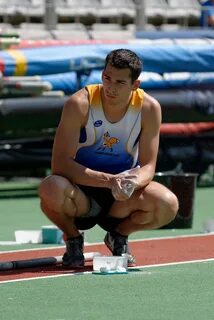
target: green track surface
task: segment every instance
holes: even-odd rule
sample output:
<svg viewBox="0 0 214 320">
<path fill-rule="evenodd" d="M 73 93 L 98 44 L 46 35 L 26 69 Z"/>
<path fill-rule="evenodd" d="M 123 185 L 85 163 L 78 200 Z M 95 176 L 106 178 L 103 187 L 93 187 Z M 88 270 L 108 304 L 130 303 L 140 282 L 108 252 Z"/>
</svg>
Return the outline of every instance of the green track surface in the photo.
<svg viewBox="0 0 214 320">
<path fill-rule="evenodd" d="M 0 198 L 0 206 L 1 224 L 2 226 L 0 234 L 0 241 L 11 241 L 15 240 L 14 235 L 14 230 L 36 230 L 40 229 L 42 225 L 47 225 L 52 223 L 44 216 L 40 209 L 38 197 L 34 196 L 35 197 Z M 129 238 L 132 239 L 165 236 L 169 236 L 185 234 L 199 233 L 203 232 L 203 222 L 209 218 L 214 218 L 214 188 L 197 188 L 195 194 L 194 215 L 192 228 L 186 229 L 169 229 L 149 231 L 139 232 L 134 234 Z M 102 242 L 105 232 L 98 227 L 95 228 L 86 232 L 86 241 L 91 242 Z M 4 250 L 13 249 L 13 246 L 0 246 L 0 250 Z M 21 245 L 20 248 L 30 248 L 30 246 L 34 247 L 36 245 Z"/>
<path fill-rule="evenodd" d="M 100 276 L 94 275 L 84 275 L 70 276 L 59 278 L 43 279 L 17 283 L 1 284 L 1 298 L 0 303 L 2 320 L 14 319 L 19 320 L 27 319 L 38 320 L 68 320 L 72 319 L 81 320 L 93 320 L 98 319 L 107 320 L 111 319 L 136 320 L 199 320 L 204 319 L 209 320 L 213 320 L 213 292 L 214 275 L 213 271 L 214 263 L 210 263 L 193 264 L 143 269 L 137 272 L 131 272 L 127 275 Z"/>
<path fill-rule="evenodd" d="M 20 282 L 6 283 L 1 283 L 1 297 L 0 301 L 1 315 L 0 320 L 68 320 L 72 319 L 79 320 L 105 320 L 109 319 L 122 320 L 204 320 L 213 320 L 214 274 L 214 261 L 210 262 L 185 264 L 157 267 L 146 267 L 136 271 L 131 271 L 126 275 L 99 276 L 90 274 L 32 280 Z M 14 230 L 40 229 L 42 225 L 50 224 L 49 220 L 41 213 L 38 197 L 20 197 L 20 193 L 17 198 L 9 197 L 1 197 L 0 202 L 1 228 L 0 241 L 14 241 Z M 161 237 L 188 234 L 203 233 L 203 221 L 214 216 L 213 204 L 214 188 L 197 188 L 195 198 L 195 204 L 193 225 L 192 229 L 167 229 L 134 233 L 130 239 L 137 239 L 153 237 Z M 102 242 L 105 232 L 98 227 L 86 232 L 86 242 Z M 0 251 L 28 248 L 43 247 L 44 245 L 36 245 L 28 244 L 26 245 L 0 246 Z"/>
</svg>

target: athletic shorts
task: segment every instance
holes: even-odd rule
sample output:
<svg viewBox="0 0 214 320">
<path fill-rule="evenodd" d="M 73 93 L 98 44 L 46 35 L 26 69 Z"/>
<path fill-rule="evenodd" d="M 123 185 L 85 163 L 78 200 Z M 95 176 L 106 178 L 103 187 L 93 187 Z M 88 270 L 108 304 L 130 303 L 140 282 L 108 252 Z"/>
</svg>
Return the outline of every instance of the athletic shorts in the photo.
<svg viewBox="0 0 214 320">
<path fill-rule="evenodd" d="M 78 185 L 78 186 L 84 193 L 89 199 L 91 203 L 91 207 L 89 211 L 85 216 L 81 217 L 75 218 L 75 223 L 76 227 L 80 230 L 86 230 L 92 228 L 96 225 L 98 225 L 102 228 L 107 231 L 111 231 L 115 229 L 118 224 L 121 220 L 121 219 L 110 217 L 108 213 L 111 207 L 115 200 L 112 194 L 110 189 L 104 188 L 99 188 L 95 187 Z"/>
</svg>

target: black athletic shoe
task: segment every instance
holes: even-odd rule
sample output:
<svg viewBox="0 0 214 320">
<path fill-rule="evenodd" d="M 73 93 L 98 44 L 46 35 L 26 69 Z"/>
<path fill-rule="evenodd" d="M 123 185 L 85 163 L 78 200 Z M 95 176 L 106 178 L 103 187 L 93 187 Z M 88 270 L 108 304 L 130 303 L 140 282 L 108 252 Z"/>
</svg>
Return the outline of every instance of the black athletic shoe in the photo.
<svg viewBox="0 0 214 320">
<path fill-rule="evenodd" d="M 66 242 L 66 251 L 63 256 L 62 261 L 63 266 L 74 268 L 80 268 L 84 267 L 84 263 L 85 261 L 83 251 L 84 239 L 82 235 L 77 236 L 79 237 L 69 238 Z"/>
<path fill-rule="evenodd" d="M 128 246 L 128 236 L 124 236 L 116 232 L 107 232 L 106 237 L 105 235 L 104 241 L 109 250 L 111 251 L 114 256 L 121 256 L 124 254 L 128 254 L 128 265 L 129 267 L 137 265 L 134 257 L 129 251 Z"/>
</svg>

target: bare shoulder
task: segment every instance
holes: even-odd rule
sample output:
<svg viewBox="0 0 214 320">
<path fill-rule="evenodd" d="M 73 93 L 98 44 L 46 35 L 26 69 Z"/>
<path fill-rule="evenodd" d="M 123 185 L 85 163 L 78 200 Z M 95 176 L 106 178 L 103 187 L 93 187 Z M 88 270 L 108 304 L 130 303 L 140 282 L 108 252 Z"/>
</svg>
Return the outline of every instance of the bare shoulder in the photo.
<svg viewBox="0 0 214 320">
<path fill-rule="evenodd" d="M 87 90 L 84 88 L 83 88 L 72 95 L 66 102 L 63 108 L 63 114 L 64 118 L 71 117 L 75 121 L 76 119 L 80 120 L 82 119 L 83 123 L 85 118 L 86 120 L 88 113 L 89 105 L 88 94 Z"/>
<path fill-rule="evenodd" d="M 146 113 L 147 112 L 161 112 L 161 107 L 159 103 L 155 98 L 150 95 L 146 93 L 144 93 L 144 102 L 143 107 Z"/>
<path fill-rule="evenodd" d="M 146 93 L 145 93 L 143 106 L 142 113 L 142 123 L 144 128 L 147 127 L 151 127 L 151 124 L 154 129 L 155 125 L 157 128 L 160 127 L 161 122 L 162 120 L 161 107 L 159 103 L 155 98 L 150 95 Z"/>
</svg>

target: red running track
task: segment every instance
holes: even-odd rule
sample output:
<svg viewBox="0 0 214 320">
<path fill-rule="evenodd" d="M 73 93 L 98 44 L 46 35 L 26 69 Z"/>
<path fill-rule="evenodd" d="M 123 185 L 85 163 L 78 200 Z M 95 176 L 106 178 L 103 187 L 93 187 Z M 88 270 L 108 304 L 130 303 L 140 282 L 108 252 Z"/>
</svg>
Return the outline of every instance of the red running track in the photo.
<svg viewBox="0 0 214 320">
<path fill-rule="evenodd" d="M 130 248 L 137 261 L 137 267 L 141 267 L 151 265 L 178 263 L 202 260 L 214 259 L 214 234 L 208 234 L 206 235 L 200 235 L 182 236 L 166 238 L 150 239 L 130 241 Z M 8 281 L 23 280 L 33 278 L 42 277 L 57 276 L 65 274 L 72 274 L 76 272 L 92 271 L 92 261 L 86 263 L 86 265 L 83 270 L 78 270 L 65 269 L 60 265 L 38 268 L 31 268 L 18 270 L 4 271 L 0 271 L 0 282 Z M 7 261 L 21 260 L 63 255 L 65 248 L 61 247 L 56 249 L 56 248 L 36 250 L 23 250 L 11 252 L 0 252 L 0 262 Z M 109 251 L 104 244 L 91 244 L 85 246 L 85 252 L 99 252 L 103 255 L 110 255 Z"/>
</svg>

